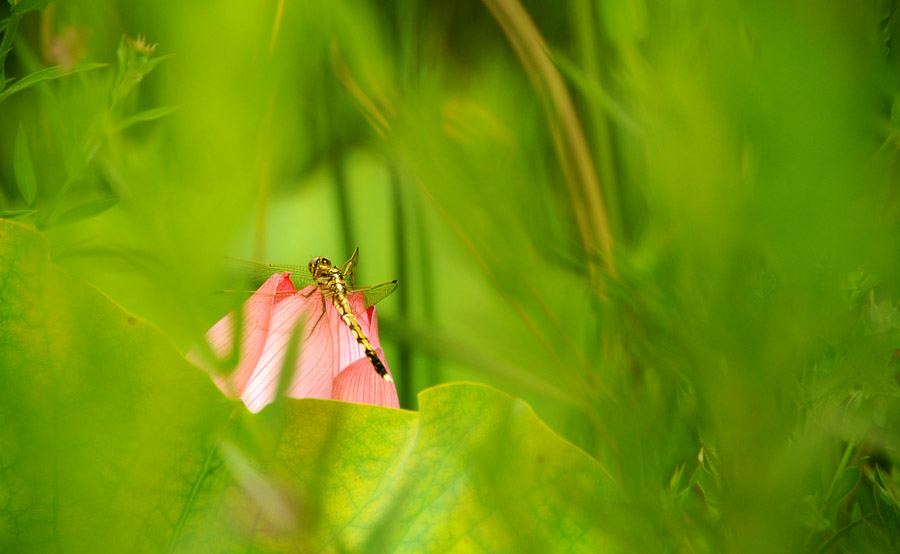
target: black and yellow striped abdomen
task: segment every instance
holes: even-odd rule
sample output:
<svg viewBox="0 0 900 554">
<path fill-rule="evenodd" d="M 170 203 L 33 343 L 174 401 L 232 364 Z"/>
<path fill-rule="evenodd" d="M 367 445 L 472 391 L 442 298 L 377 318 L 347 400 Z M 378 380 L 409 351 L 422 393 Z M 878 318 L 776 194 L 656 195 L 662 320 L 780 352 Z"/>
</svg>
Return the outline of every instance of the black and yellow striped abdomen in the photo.
<svg viewBox="0 0 900 554">
<path fill-rule="evenodd" d="M 364 350 L 367 357 L 370 361 L 378 374 L 387 382 L 393 381 L 371 344 L 367 337 L 359 325 L 345 295 L 339 294 L 333 294 L 332 300 L 343 321 L 348 327 Z"/>
</svg>

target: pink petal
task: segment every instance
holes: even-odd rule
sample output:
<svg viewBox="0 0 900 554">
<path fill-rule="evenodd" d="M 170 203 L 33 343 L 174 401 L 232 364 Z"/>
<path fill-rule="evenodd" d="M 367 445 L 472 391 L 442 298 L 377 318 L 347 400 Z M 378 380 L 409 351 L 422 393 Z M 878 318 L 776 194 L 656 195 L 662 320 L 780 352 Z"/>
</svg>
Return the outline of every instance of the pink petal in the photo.
<svg viewBox="0 0 900 554">
<path fill-rule="evenodd" d="M 346 367 L 360 359 L 368 360 L 363 349 L 347 326 L 343 322 L 337 310 L 330 301 L 325 301 L 325 314 L 304 341 L 299 364 L 287 396 L 295 398 L 315 397 L 320 398 L 330 398 L 333 379 Z M 349 301 L 354 312 L 360 314 L 358 321 L 365 334 L 371 331 L 371 314 L 364 310 L 364 302 L 362 293 L 349 295 Z M 310 297 L 308 325 L 315 325 L 322 312 L 322 296 L 314 292 Z M 369 339 L 375 349 L 380 346 L 377 335 Z M 310 289 L 304 289 L 301 294 L 307 293 Z"/>
<path fill-rule="evenodd" d="M 367 357 L 354 362 L 340 373 L 334 380 L 332 398 L 336 400 L 377 405 L 395 408 L 399 408 L 398 396 L 394 383 L 389 383 L 385 381 L 377 374 Z M 387 369 L 387 364 L 385 360 L 383 350 L 379 347 L 376 352 Z"/>
<path fill-rule="evenodd" d="M 251 411 L 257 411 L 273 400 L 277 390 L 280 373 L 294 326 L 300 324 L 306 327 L 301 333 L 301 344 L 294 374 L 288 396 L 298 398 L 320 398 L 327 399 L 331 397 L 331 383 L 337 372 L 335 335 L 341 332 L 342 323 L 331 302 L 326 302 L 326 312 L 322 316 L 322 295 L 312 290 L 315 285 L 310 285 L 277 306 L 273 312 L 265 349 L 261 355 L 255 372 L 242 397 L 245 403 Z"/>
<path fill-rule="evenodd" d="M 271 276 L 243 305 L 242 337 L 238 364 L 229 377 L 213 376 L 214 382 L 230 397 L 241 396 L 256 367 L 266 342 L 273 308 L 289 297 L 291 292 L 296 290 L 287 273 L 275 274 Z M 214 353 L 221 358 L 229 356 L 233 350 L 236 315 L 232 312 L 216 323 L 205 335 Z"/>
</svg>

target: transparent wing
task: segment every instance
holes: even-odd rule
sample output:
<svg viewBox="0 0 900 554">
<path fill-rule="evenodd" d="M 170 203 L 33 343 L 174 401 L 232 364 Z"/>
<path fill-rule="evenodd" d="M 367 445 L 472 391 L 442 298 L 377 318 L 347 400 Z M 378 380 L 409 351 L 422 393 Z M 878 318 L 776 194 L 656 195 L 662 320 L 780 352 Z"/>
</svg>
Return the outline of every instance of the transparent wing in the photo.
<svg viewBox="0 0 900 554">
<path fill-rule="evenodd" d="M 267 263 L 249 259 L 234 257 L 229 257 L 228 262 L 243 281 L 241 289 L 249 283 L 256 288 L 260 285 L 274 273 L 290 272 L 295 288 L 299 290 L 315 283 L 307 267 L 298 265 Z M 363 292 L 366 306 L 367 308 L 376 304 L 391 294 L 397 288 L 397 280 L 390 281 L 375 285 L 358 287 L 354 287 L 356 265 L 358 261 L 358 248 L 346 263 L 341 267 L 351 292 Z M 230 290 L 221 292 L 230 293 L 253 294 L 253 290 Z M 279 292 L 273 294 L 293 294 Z"/>
<path fill-rule="evenodd" d="M 228 257 L 229 264 L 241 278 L 253 285 L 258 286 L 274 273 L 278 273 L 287 272 L 291 273 L 291 279 L 297 289 L 299 289 L 315 283 L 306 266 L 260 262 L 255 260 L 235 257 Z"/>
<path fill-rule="evenodd" d="M 242 289 L 227 289 L 214 291 L 212 294 L 223 295 L 239 295 L 242 297 L 249 297 L 255 294 L 271 296 L 289 296 L 294 295 L 298 292 L 293 290 L 289 291 L 274 291 L 268 292 L 256 290 Z"/>
<path fill-rule="evenodd" d="M 351 288 L 355 285 L 355 273 L 358 261 L 358 248 L 356 248 L 350 258 L 342 265 L 341 271 L 344 276 L 345 280 Z"/>
<path fill-rule="evenodd" d="M 398 282 L 395 280 L 390 281 L 375 285 L 356 288 L 351 288 L 351 292 L 363 292 L 365 301 L 366 308 L 373 306 L 391 294 L 397 288 Z"/>
</svg>

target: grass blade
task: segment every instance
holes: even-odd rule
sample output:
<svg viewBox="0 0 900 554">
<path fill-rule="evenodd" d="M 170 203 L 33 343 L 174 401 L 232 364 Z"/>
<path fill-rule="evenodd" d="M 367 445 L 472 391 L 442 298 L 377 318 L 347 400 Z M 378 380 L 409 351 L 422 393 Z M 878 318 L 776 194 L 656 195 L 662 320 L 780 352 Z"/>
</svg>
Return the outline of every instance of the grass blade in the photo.
<svg viewBox="0 0 900 554">
<path fill-rule="evenodd" d="M 0 211 L 0 218 L 11 219 L 25 215 L 37 213 L 37 210 L 9 210 L 7 211 Z"/>
<path fill-rule="evenodd" d="M 0 102 L 2 102 L 11 95 L 31 87 L 43 81 L 56 79 L 73 74 L 92 70 L 108 65 L 103 63 L 88 63 L 74 66 L 67 69 L 60 66 L 56 66 L 44 69 L 22 78 L 0 93 Z"/>
<path fill-rule="evenodd" d="M 40 11 L 46 8 L 49 3 L 49 0 L 21 0 L 15 4 L 14 2 L 9 11 L 13 14 L 23 14 L 29 11 Z"/>
<path fill-rule="evenodd" d="M 140 123 L 155 120 L 161 118 L 174 112 L 178 108 L 175 106 L 165 106 L 161 107 L 145 110 L 132 115 L 122 120 L 120 124 L 116 127 L 119 132 L 138 123 Z"/>
<path fill-rule="evenodd" d="M 818 547 L 814 552 L 814 554 L 823 554 L 829 550 L 845 535 L 860 524 L 866 521 L 867 517 L 865 517 L 852 522 L 839 530 L 828 540 Z"/>
<path fill-rule="evenodd" d="M 4 28 L 4 34 L 2 40 L 0 40 L 0 89 L 4 88 L 7 81 L 5 75 L 5 60 L 11 48 L 12 41 L 15 35 L 17 28 L 22 16 L 18 14 L 13 14 L 5 21 Z"/>
<path fill-rule="evenodd" d="M 516 52 L 536 91 L 545 102 L 547 119 L 555 142 L 564 177 L 567 183 L 571 206 L 581 237 L 583 247 L 589 258 L 588 266 L 594 283 L 599 287 L 595 272 L 596 258 L 601 258 L 603 272 L 614 277 L 618 275 L 612 260 L 613 239 L 605 202 L 583 130 L 573 103 L 561 75 L 550 59 L 549 49 L 536 25 L 519 0 L 482 0 L 485 5 L 500 25 Z"/>
<path fill-rule="evenodd" d="M 107 197 L 93 200 L 80 205 L 62 214 L 52 225 L 58 225 L 72 223 L 98 215 L 107 210 L 118 203 L 119 199 L 115 197 Z"/>
</svg>

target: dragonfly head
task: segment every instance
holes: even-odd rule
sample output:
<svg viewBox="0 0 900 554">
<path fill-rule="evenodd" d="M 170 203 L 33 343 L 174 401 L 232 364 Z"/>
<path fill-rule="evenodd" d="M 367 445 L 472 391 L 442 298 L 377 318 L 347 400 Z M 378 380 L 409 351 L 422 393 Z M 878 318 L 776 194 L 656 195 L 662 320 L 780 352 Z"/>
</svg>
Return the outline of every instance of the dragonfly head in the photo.
<svg viewBox="0 0 900 554">
<path fill-rule="evenodd" d="M 308 269 L 313 278 L 317 278 L 321 275 L 326 274 L 333 266 L 332 262 L 328 258 L 322 257 L 316 257 L 309 262 Z"/>
</svg>

